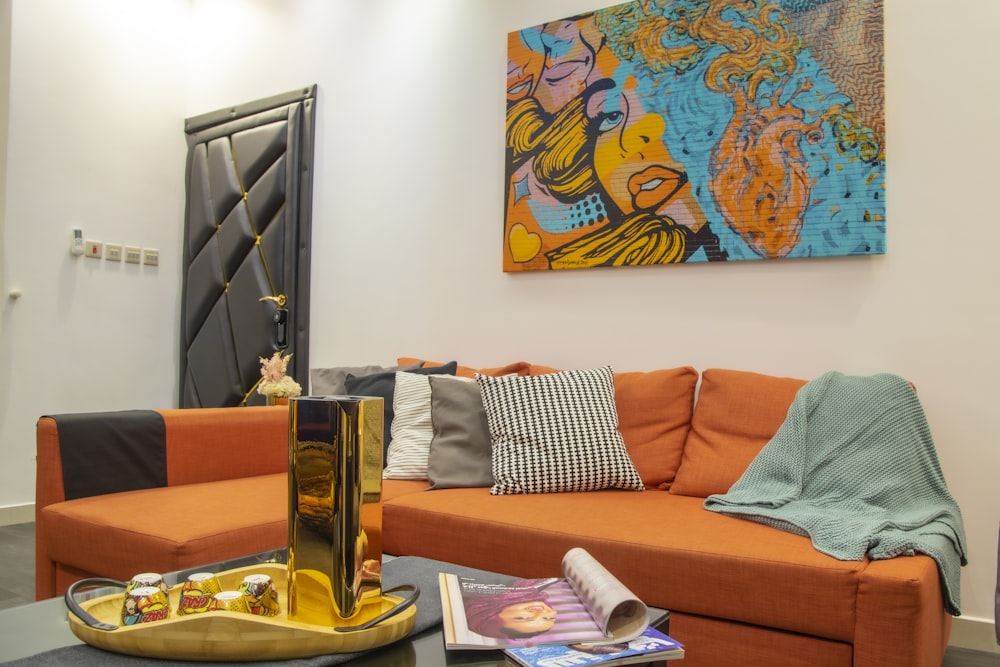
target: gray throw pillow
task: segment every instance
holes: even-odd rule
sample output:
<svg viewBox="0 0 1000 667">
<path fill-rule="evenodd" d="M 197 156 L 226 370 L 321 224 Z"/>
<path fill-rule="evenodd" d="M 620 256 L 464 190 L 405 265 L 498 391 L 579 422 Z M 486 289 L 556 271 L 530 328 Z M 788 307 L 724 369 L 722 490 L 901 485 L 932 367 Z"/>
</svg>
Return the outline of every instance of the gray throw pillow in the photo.
<svg viewBox="0 0 1000 667">
<path fill-rule="evenodd" d="M 492 448 L 488 424 L 478 383 L 469 378 L 445 376 L 430 376 L 429 380 L 431 388 L 431 417 L 433 432 L 427 464 L 427 476 L 431 489 L 470 487 L 491 487 L 494 482 L 492 471 Z"/>
<path fill-rule="evenodd" d="M 399 370 L 408 371 L 421 367 L 422 363 L 405 366 L 392 366 L 370 365 L 349 367 L 315 368 L 310 370 L 310 395 L 318 396 L 335 395 L 343 395 L 347 393 L 345 385 L 347 375 L 364 376 L 380 372 L 395 371 Z"/>
</svg>

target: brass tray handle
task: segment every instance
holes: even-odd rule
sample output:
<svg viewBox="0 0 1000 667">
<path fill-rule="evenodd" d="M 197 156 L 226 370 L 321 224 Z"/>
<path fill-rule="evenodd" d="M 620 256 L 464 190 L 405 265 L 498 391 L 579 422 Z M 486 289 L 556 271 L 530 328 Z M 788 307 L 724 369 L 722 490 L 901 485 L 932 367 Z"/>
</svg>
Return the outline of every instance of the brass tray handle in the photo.
<svg viewBox="0 0 1000 667">
<path fill-rule="evenodd" d="M 107 631 L 117 630 L 119 626 L 112 625 L 98 620 L 82 608 L 74 597 L 77 591 L 87 588 L 112 586 L 126 589 L 128 584 L 117 580 L 105 578 L 88 578 L 73 583 L 67 590 L 64 595 L 65 602 L 69 610 L 83 622 L 87 625 L 96 629 Z"/>
<path fill-rule="evenodd" d="M 393 594 L 403 591 L 411 591 L 410 596 L 403 596 L 400 602 L 386 611 L 364 623 L 352 626 L 334 627 L 334 631 L 344 633 L 365 630 L 370 628 L 398 614 L 413 605 L 420 596 L 420 591 L 419 587 L 409 584 L 404 584 L 382 592 L 384 594 Z"/>
</svg>

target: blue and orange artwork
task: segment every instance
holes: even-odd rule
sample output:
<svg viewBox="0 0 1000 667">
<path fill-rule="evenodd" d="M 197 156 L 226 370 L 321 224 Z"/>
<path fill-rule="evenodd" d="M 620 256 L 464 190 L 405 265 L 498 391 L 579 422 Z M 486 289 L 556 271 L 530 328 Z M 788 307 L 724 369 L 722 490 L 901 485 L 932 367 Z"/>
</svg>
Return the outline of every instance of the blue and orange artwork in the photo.
<svg viewBox="0 0 1000 667">
<path fill-rule="evenodd" d="M 516 271 L 720 261 L 869 255 L 885 253 L 885 152 L 882 0 L 637 0 L 511 32 L 508 36 L 504 271 Z"/>
</svg>

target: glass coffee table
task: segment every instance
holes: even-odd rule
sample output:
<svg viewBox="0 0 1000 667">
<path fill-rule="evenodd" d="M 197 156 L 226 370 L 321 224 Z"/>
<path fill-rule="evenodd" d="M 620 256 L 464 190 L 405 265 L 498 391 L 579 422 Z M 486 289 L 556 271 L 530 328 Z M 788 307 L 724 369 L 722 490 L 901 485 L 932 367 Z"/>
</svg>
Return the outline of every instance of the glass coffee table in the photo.
<svg viewBox="0 0 1000 667">
<path fill-rule="evenodd" d="M 70 629 L 65 600 L 58 597 L 0 611 L 0 663 L 25 658 L 49 651 L 83 644 Z M 346 663 L 353 667 L 482 667 L 507 665 L 502 651 L 449 651 L 445 649 L 441 624 L 387 646 L 375 649 Z M 224 561 L 205 566 L 163 574 L 168 587 L 178 584 L 195 572 L 220 572 L 258 564 L 287 562 L 287 551 L 280 549 Z M 665 633 L 669 632 L 669 612 L 650 607 L 650 624 Z M 121 589 L 108 587 L 81 591 L 74 597 L 80 602 L 114 593 L 120 593 Z M 136 663 L 169 664 L 135 657 Z M 385 556 L 384 561 L 392 560 L 393 556 Z M 280 661 L 261 664 L 277 665 Z M 423 601 L 423 597 L 417 601 L 418 608 Z M 300 658 L 295 664 L 304 664 Z"/>
</svg>

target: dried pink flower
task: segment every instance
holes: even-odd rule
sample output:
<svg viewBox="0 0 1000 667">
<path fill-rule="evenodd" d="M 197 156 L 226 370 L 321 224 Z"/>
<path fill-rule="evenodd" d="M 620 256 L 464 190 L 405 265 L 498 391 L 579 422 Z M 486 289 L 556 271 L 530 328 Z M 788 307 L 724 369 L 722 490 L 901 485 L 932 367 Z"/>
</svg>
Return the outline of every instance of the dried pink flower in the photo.
<svg viewBox="0 0 1000 667">
<path fill-rule="evenodd" d="M 281 351 L 276 351 L 269 360 L 259 356 L 261 366 L 260 370 L 262 379 L 258 385 L 257 390 L 259 394 L 265 395 L 295 397 L 301 394 L 301 386 L 286 374 L 289 361 L 293 354 L 283 356 Z"/>
</svg>

